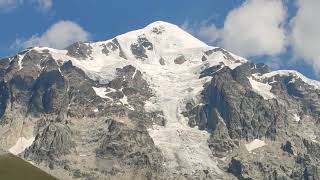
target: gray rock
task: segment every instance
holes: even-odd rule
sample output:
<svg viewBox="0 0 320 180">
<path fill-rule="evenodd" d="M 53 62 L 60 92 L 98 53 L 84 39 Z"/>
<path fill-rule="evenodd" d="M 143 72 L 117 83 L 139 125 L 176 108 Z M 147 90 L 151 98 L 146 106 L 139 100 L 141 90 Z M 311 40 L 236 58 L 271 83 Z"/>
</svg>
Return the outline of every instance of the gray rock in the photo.
<svg viewBox="0 0 320 180">
<path fill-rule="evenodd" d="M 52 112 L 58 113 L 60 110 L 61 106 L 66 106 L 63 102 L 63 101 L 66 96 L 66 85 L 63 77 L 58 70 L 54 70 L 53 71 L 45 72 L 41 74 L 40 75 L 37 79 L 33 86 L 32 91 L 33 92 L 30 101 L 29 108 L 29 112 L 33 112 L 33 113 L 37 112 L 54 113 Z"/>
<path fill-rule="evenodd" d="M 209 50 L 204 53 L 208 56 L 209 56 L 214 53 L 217 52 L 222 52 L 220 53 L 224 54 L 225 58 L 231 61 L 236 62 L 238 61 L 227 51 L 221 48 L 215 48 L 210 50 Z"/>
<path fill-rule="evenodd" d="M 281 146 L 283 147 L 280 147 L 284 150 L 282 151 L 288 152 L 288 153 L 293 155 L 294 153 L 293 146 L 291 142 L 290 141 L 286 141 L 286 143 Z"/>
<path fill-rule="evenodd" d="M 221 68 L 225 65 L 222 64 L 218 65 L 207 68 L 200 73 L 200 77 L 198 78 L 201 78 L 214 75 L 215 73 L 221 69 Z"/>
<path fill-rule="evenodd" d="M 228 133 L 228 131 L 223 119 L 221 117 L 218 111 L 215 108 L 213 116 L 216 121 L 217 119 L 217 122 L 213 122 L 214 126 L 213 128 L 214 130 L 211 135 L 208 141 L 209 147 L 215 156 L 220 157 L 224 157 L 230 152 L 237 148 L 239 146 L 239 142 L 236 140 L 231 139 Z"/>
<path fill-rule="evenodd" d="M 131 50 L 132 54 L 136 57 L 134 58 L 140 59 L 144 59 L 149 57 L 146 55 L 146 51 L 143 46 L 142 46 L 137 43 L 135 43 L 131 45 Z"/>
<path fill-rule="evenodd" d="M 4 59 L 0 59 L 0 79 L 3 79 L 4 75 L 5 75 L 6 71 L 10 64 L 10 58 L 2 58 Z"/>
<path fill-rule="evenodd" d="M 59 157 L 70 153 L 73 151 L 74 145 L 72 138 L 72 133 L 70 129 L 67 125 L 59 123 L 49 123 L 44 129 L 44 130 L 37 135 L 35 139 L 35 141 L 32 146 L 25 151 L 24 157 L 31 160 L 35 162 L 40 162 L 45 161 L 50 163 L 57 161 Z"/>
<path fill-rule="evenodd" d="M 174 61 L 175 64 L 183 64 L 186 60 L 184 56 L 182 55 L 181 55 L 177 57 Z"/>
<path fill-rule="evenodd" d="M 234 175 L 239 179 L 253 180 L 254 179 L 275 179 L 288 180 L 292 178 L 283 172 L 280 167 L 276 167 L 271 164 L 267 162 L 260 162 L 258 161 L 251 164 L 251 163 L 243 159 L 240 159 L 236 157 L 233 157 L 230 163 L 228 168 L 228 172 L 232 173 Z"/>
<path fill-rule="evenodd" d="M 91 56 L 92 52 L 92 47 L 88 44 L 80 42 L 76 42 L 78 43 L 75 43 L 66 48 L 66 49 L 68 52 L 67 51 L 67 55 L 80 59 L 85 59 Z"/>
<path fill-rule="evenodd" d="M 145 36 L 146 35 L 142 35 L 138 37 L 137 41 L 138 42 L 131 45 L 131 51 L 134 56 L 138 59 L 143 59 L 141 60 L 148 58 L 148 56 L 146 54 L 146 50 L 153 50 L 153 44 L 149 41 L 148 40 Z"/>
<path fill-rule="evenodd" d="M 265 83 L 277 81 L 269 84 L 272 86 L 272 92 L 278 97 L 277 99 L 265 100 L 259 95 L 252 91 L 248 78 L 252 74 L 263 74 L 271 71 L 267 66 L 260 64 L 250 64 L 246 63 L 232 70 L 226 67 L 222 68 L 218 66 L 208 68 L 202 72 L 200 78 L 208 76 L 213 77 L 210 83 L 206 85 L 201 98 L 202 107 L 206 107 L 205 115 L 197 117 L 199 104 L 192 104 L 186 106 L 187 112 L 185 112 L 189 118 L 189 122 L 193 126 L 197 125 L 201 129 L 212 129 L 212 133 L 208 142 L 210 148 L 213 154 L 218 157 L 226 157 L 233 155 L 228 166 L 228 171 L 239 179 L 317 179 L 318 173 L 316 166 L 319 165 L 319 157 L 318 152 L 319 146 L 316 142 L 303 138 L 303 133 L 297 133 L 296 125 L 292 124 L 294 120 L 290 118 L 288 111 L 300 112 L 298 116 L 303 117 L 303 114 L 308 114 L 310 119 L 303 122 L 312 124 L 317 122 L 318 116 L 317 105 L 311 98 L 307 100 L 306 96 L 311 96 L 315 99 L 318 99 L 318 92 L 304 83 L 298 80 L 292 83 L 292 77 L 277 77 L 266 80 Z M 266 151 L 260 150 L 257 156 L 246 154 L 249 152 L 243 152 L 239 142 L 243 140 L 249 141 L 263 138 L 268 138 L 273 143 L 277 144 L 278 148 L 274 148 Z M 297 154 L 305 154 L 310 159 L 309 164 L 299 162 L 295 165 Z M 287 140 L 281 145 L 278 141 Z M 265 157 L 260 160 L 259 157 Z"/>
<path fill-rule="evenodd" d="M 107 46 L 112 48 L 112 51 L 114 51 L 118 49 L 119 49 L 119 57 L 122 57 L 123 59 L 127 59 L 127 58 L 125 54 L 122 49 L 122 48 L 119 43 L 117 39 L 118 38 L 115 38 L 111 41 L 113 42 L 108 43 Z"/>
<path fill-rule="evenodd" d="M 207 57 L 206 56 L 202 56 L 201 60 L 204 62 L 205 61 L 207 61 Z"/>
<path fill-rule="evenodd" d="M 121 123 L 111 119 L 108 119 L 106 122 L 107 126 L 106 131 L 101 144 L 96 150 L 97 157 L 107 159 L 119 161 L 120 165 L 123 166 L 132 168 L 145 170 L 151 172 L 151 177 L 162 171 L 162 163 L 163 159 L 160 150 L 157 149 L 154 144 L 153 141 L 143 126 L 138 126 L 133 128 L 129 128 L 128 125 Z"/>
<path fill-rule="evenodd" d="M 154 27 L 152 30 L 152 32 L 158 35 L 160 35 L 166 30 L 162 27 Z"/>
<path fill-rule="evenodd" d="M 149 50 L 153 50 L 153 44 L 147 39 L 145 35 L 140 35 L 142 36 L 139 36 L 137 41 L 139 42 L 137 43 L 146 49 Z"/>
<path fill-rule="evenodd" d="M 107 47 L 108 46 L 104 44 L 100 46 L 104 49 L 102 49 L 102 53 L 106 55 L 107 56 L 108 56 L 110 52 Z M 111 46 L 112 46 L 112 45 L 111 44 Z"/>
<path fill-rule="evenodd" d="M 159 62 L 161 65 L 165 65 L 165 60 L 161 57 L 159 60 Z"/>
<path fill-rule="evenodd" d="M 214 67 L 204 71 L 202 76 L 207 76 L 212 74 L 212 82 L 206 86 L 203 92 L 202 103 L 205 104 L 201 107 L 206 107 L 205 114 L 204 116 L 207 120 L 203 120 L 203 118 L 195 118 L 197 120 L 196 125 L 203 129 L 207 128 L 210 129 L 214 129 L 214 122 L 219 121 L 214 118 L 212 109 L 217 110 L 226 124 L 229 134 L 232 139 L 236 138 L 255 139 L 253 138 L 268 137 L 274 139 L 276 136 L 276 131 L 277 125 L 275 122 L 280 123 L 279 119 L 283 120 L 287 117 L 286 108 L 279 105 L 276 101 L 272 100 L 267 101 L 251 90 L 247 77 L 241 74 L 241 67 L 232 70 L 227 67 L 224 67 L 217 72 L 215 70 L 222 67 Z M 203 121 L 208 121 L 207 127 L 203 127 Z M 191 114 L 195 114 L 192 111 Z M 192 120 L 193 118 L 188 118 Z"/>
<path fill-rule="evenodd" d="M 0 81 L 0 123 L 2 118 L 2 117 L 5 113 L 7 106 L 9 98 L 9 90 L 7 86 L 7 84 L 2 81 Z"/>
</svg>

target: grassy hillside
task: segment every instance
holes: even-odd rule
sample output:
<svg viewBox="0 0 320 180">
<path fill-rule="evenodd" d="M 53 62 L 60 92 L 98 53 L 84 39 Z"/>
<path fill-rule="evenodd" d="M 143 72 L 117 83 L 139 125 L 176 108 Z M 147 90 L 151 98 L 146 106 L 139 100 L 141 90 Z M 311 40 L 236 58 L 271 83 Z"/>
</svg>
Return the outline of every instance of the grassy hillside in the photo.
<svg viewBox="0 0 320 180">
<path fill-rule="evenodd" d="M 53 177 L 29 163 L 19 158 L 12 155 L 7 154 L 5 155 L 0 155 L 0 179 L 7 180 L 55 180 L 57 179 Z"/>
</svg>

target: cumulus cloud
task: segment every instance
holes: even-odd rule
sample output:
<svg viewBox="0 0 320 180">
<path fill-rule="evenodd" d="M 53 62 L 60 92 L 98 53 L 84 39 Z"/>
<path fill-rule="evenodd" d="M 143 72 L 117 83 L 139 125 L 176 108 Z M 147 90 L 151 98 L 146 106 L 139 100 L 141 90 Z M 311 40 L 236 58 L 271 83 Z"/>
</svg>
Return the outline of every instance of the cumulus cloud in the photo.
<svg viewBox="0 0 320 180">
<path fill-rule="evenodd" d="M 16 42 L 19 46 L 24 48 L 32 46 L 43 46 L 61 49 L 66 47 L 71 44 L 75 42 L 82 41 L 87 41 L 89 38 L 89 33 L 87 32 L 80 26 L 76 23 L 71 21 L 59 21 L 59 22 L 51 26 L 46 32 L 41 35 L 34 35 L 30 38 L 24 41 L 22 40 L 17 40 Z"/>
<path fill-rule="evenodd" d="M 292 46 L 295 54 L 298 58 L 303 58 L 305 62 L 313 66 L 317 73 L 320 73 L 320 45 L 319 47 L 320 38 L 319 34 L 320 30 L 320 21 L 316 18 L 320 16 L 320 11 L 319 13 L 320 5 L 320 0 L 297 0 L 298 11 L 296 17 L 293 18 L 291 24 L 292 28 L 291 39 Z"/>
<path fill-rule="evenodd" d="M 286 32 L 283 24 L 286 19 L 286 9 L 281 0 L 248 0 L 241 5 L 241 6 L 234 9 L 229 12 L 225 20 L 223 28 L 217 28 L 214 24 L 200 23 L 200 26 L 192 26 L 197 28 L 196 33 L 199 37 L 211 44 L 216 44 L 242 56 L 248 57 L 266 55 L 274 56 L 282 52 L 286 49 Z"/>
<path fill-rule="evenodd" d="M 286 38 L 285 31 L 282 25 L 286 18 L 286 11 L 281 0 L 249 0 L 240 7 L 231 11 L 228 15 L 225 22 L 222 33 L 222 42 L 223 46 L 241 55 L 246 56 L 269 55 L 276 55 L 280 53 L 285 50 L 286 44 Z"/>
</svg>

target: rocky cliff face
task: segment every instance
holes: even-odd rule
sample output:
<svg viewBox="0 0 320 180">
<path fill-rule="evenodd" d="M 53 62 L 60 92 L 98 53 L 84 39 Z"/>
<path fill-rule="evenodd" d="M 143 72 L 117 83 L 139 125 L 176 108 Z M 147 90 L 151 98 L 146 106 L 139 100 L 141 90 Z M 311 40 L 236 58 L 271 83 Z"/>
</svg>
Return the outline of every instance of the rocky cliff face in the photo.
<svg viewBox="0 0 320 180">
<path fill-rule="evenodd" d="M 2 148 L 22 157 L 60 179 L 78 178 L 83 179 L 320 179 L 320 146 L 319 142 L 320 94 L 320 83 L 309 79 L 294 71 L 273 71 L 264 64 L 254 64 L 223 49 L 208 46 L 180 29 L 176 26 L 165 22 L 156 22 L 142 29 L 124 34 L 107 41 L 92 43 L 76 43 L 63 50 L 59 50 L 43 47 L 30 48 L 12 57 L 0 59 L 0 143 Z"/>
</svg>

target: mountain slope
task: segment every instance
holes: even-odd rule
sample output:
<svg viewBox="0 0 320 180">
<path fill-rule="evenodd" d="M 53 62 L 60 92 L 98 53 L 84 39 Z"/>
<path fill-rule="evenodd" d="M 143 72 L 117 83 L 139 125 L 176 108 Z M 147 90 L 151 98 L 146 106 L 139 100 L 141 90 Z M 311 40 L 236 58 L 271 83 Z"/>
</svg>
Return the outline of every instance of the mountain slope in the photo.
<svg viewBox="0 0 320 180">
<path fill-rule="evenodd" d="M 270 178 L 287 178 L 319 177 L 318 169 L 319 161 L 318 124 L 320 112 L 319 95 L 319 82 L 310 80 L 296 71 L 272 71 L 264 64 L 254 64 L 223 49 L 206 45 L 174 25 L 160 21 L 153 23 L 142 29 L 126 33 L 110 40 L 90 43 L 76 43 L 63 50 L 40 47 L 29 48 L 15 56 L 0 60 L 1 88 L 0 98 L 1 136 L 1 146 L 9 150 L 16 145 L 20 151 L 12 151 L 48 170 L 52 174 L 63 179 L 74 177 L 99 179 L 108 178 L 195 179 Z M 32 144 L 18 142 L 19 139 L 34 140 Z"/>
</svg>

